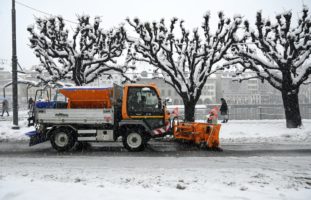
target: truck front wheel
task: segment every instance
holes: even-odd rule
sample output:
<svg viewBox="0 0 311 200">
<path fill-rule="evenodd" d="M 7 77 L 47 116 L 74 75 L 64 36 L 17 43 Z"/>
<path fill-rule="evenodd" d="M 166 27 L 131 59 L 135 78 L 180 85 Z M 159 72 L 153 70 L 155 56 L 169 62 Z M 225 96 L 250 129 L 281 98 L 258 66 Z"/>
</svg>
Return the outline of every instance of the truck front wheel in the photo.
<svg viewBox="0 0 311 200">
<path fill-rule="evenodd" d="M 67 151 L 68 151 L 74 146 L 75 142 L 74 133 L 73 135 L 73 130 L 71 130 L 67 128 L 58 128 L 54 130 L 53 131 L 50 138 L 51 143 L 54 149 L 55 149 L 60 152 Z"/>
<path fill-rule="evenodd" d="M 135 152 L 139 151 L 143 151 L 145 148 L 146 144 L 146 140 L 144 139 L 142 131 L 138 129 L 139 130 L 129 130 L 123 137 L 123 144 L 124 146 L 127 150 Z"/>
</svg>

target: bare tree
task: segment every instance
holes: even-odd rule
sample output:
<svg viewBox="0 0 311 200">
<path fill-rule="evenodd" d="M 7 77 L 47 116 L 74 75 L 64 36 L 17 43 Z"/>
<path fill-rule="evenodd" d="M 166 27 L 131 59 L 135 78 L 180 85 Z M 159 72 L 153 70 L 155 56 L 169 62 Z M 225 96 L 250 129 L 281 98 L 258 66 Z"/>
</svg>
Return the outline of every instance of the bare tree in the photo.
<svg viewBox="0 0 311 200">
<path fill-rule="evenodd" d="M 311 49 L 311 20 L 307 7 L 304 7 L 302 14 L 299 18 L 297 25 L 295 27 L 292 22 L 292 12 L 286 12 L 276 16 L 276 23 L 273 25 L 269 19 L 263 19 L 261 11 L 257 13 L 256 22 L 256 30 L 251 30 L 248 21 L 244 21 L 245 29 L 244 43 L 237 43 L 233 50 L 236 56 L 228 56 L 227 59 L 231 61 L 226 64 L 240 63 L 242 67 L 238 72 L 238 75 L 246 71 L 253 71 L 255 75 L 246 79 L 256 78 L 269 83 L 281 92 L 285 111 L 286 121 L 287 128 L 296 128 L 302 125 L 301 117 L 299 107 L 298 95 L 300 86 L 305 83 L 311 73 L 311 63 L 310 59 Z"/>
<path fill-rule="evenodd" d="M 30 39 L 31 47 L 34 51 L 35 55 L 40 59 L 42 65 L 36 68 L 39 73 L 38 78 L 45 83 L 66 79 L 72 80 L 77 85 L 83 85 L 92 82 L 101 75 L 109 75 L 112 70 L 118 72 L 126 78 L 125 73 L 128 67 L 117 65 L 114 59 L 119 57 L 126 46 L 126 33 L 123 27 L 116 28 L 109 31 L 105 31 L 100 28 L 100 23 L 101 21 L 99 17 L 95 17 L 94 21 L 91 25 L 90 16 L 79 16 L 77 25 L 71 39 L 69 32 L 65 27 L 64 19 L 61 17 L 52 17 L 47 19 L 39 18 L 36 19 L 37 32 L 34 26 L 29 26 L 27 30 L 28 30 L 31 36 Z"/>
<path fill-rule="evenodd" d="M 139 38 L 128 38 L 132 48 L 129 51 L 129 60 L 142 61 L 150 64 L 154 66 L 156 70 L 166 82 L 173 87 L 183 100 L 185 111 L 185 121 L 194 121 L 195 106 L 201 95 L 201 91 L 209 76 L 221 68 L 213 66 L 220 60 L 234 41 L 235 33 L 241 21 L 241 17 L 237 16 L 232 20 L 225 18 L 223 13 L 219 12 L 219 22 L 215 34 L 211 34 L 209 22 L 210 18 L 210 12 L 205 15 L 202 27 L 203 31 L 203 38 L 199 33 L 198 29 L 194 29 L 191 35 L 183 25 L 184 21 L 173 18 L 167 28 L 164 19 L 159 22 L 148 23 L 150 22 L 143 23 L 138 19 L 131 20 L 127 19 L 128 23 L 133 27 Z M 175 27 L 179 23 L 179 29 Z"/>
</svg>

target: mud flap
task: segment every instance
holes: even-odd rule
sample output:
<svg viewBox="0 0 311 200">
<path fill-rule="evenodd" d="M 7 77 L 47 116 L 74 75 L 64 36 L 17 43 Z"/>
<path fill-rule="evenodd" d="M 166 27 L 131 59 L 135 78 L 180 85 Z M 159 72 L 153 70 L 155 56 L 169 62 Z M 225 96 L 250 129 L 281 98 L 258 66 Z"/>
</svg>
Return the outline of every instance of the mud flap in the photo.
<svg viewBox="0 0 311 200">
<path fill-rule="evenodd" d="M 42 143 L 48 140 L 45 135 L 46 134 L 41 134 L 35 131 L 31 131 L 24 134 L 30 137 L 30 139 L 29 146 L 33 146 L 37 144 Z"/>
</svg>

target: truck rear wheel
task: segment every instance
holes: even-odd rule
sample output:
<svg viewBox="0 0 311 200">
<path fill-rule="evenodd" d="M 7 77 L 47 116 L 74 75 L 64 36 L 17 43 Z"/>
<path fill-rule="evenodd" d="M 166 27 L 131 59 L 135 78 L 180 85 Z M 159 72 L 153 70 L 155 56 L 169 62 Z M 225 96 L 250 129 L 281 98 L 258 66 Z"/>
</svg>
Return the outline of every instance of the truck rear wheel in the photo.
<svg viewBox="0 0 311 200">
<path fill-rule="evenodd" d="M 75 139 L 74 135 L 73 130 L 72 130 L 68 128 L 56 128 L 51 134 L 50 140 L 53 147 L 55 149 L 60 152 L 67 151 L 68 151 L 73 147 L 75 143 Z"/>
<path fill-rule="evenodd" d="M 133 152 L 142 151 L 144 150 L 146 145 L 146 141 L 141 130 L 137 129 L 138 130 L 129 130 L 123 137 L 123 144 L 126 149 Z"/>
</svg>

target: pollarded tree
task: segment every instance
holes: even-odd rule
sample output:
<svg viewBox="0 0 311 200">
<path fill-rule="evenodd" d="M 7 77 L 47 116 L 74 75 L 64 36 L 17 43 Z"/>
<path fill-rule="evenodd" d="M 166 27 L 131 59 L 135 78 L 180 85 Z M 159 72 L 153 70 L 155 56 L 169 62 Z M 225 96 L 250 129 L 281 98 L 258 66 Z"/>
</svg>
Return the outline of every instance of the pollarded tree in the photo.
<svg viewBox="0 0 311 200">
<path fill-rule="evenodd" d="M 274 24 L 268 19 L 263 19 L 261 11 L 257 13 L 255 30 L 250 29 L 248 21 L 244 22 L 246 34 L 244 43 L 237 43 L 234 49 L 236 57 L 227 56 L 231 63 L 237 62 L 241 64 L 242 68 L 238 73 L 246 71 L 253 71 L 255 75 L 246 79 L 257 78 L 263 81 L 266 81 L 281 92 L 285 111 L 286 121 L 287 128 L 296 128 L 302 125 L 298 98 L 299 88 L 307 80 L 311 73 L 311 63 L 310 59 L 311 51 L 311 19 L 307 8 L 304 6 L 302 14 L 299 18 L 297 25 L 294 25 L 292 21 L 292 12 L 286 12 L 276 16 L 276 23 Z"/>
<path fill-rule="evenodd" d="M 30 39 L 31 47 L 34 51 L 35 55 L 39 58 L 42 64 L 41 66 L 36 68 L 39 73 L 38 77 L 43 83 L 55 82 L 59 80 L 69 79 L 77 85 L 82 85 L 93 82 L 99 76 L 106 75 L 110 76 L 111 71 L 115 71 L 127 78 L 124 73 L 128 70 L 126 66 L 115 65 L 115 59 L 121 55 L 126 46 L 126 33 L 123 27 L 116 28 L 109 31 L 105 31 L 100 28 L 101 19 L 97 16 L 91 24 L 89 16 L 80 16 L 78 19 L 78 23 L 71 38 L 68 30 L 65 27 L 64 19 L 61 17 L 52 17 L 47 19 L 39 18 L 36 19 L 37 32 L 34 26 L 29 26 L 27 30 L 28 30 L 31 36 Z"/>
<path fill-rule="evenodd" d="M 193 30 L 191 35 L 183 26 L 184 21 L 173 18 L 167 27 L 163 18 L 160 22 L 147 23 L 141 23 L 139 19 L 131 20 L 127 19 L 128 23 L 132 26 L 139 37 L 128 39 L 131 44 L 129 51 L 129 60 L 142 61 L 150 64 L 154 66 L 156 70 L 166 82 L 173 87 L 183 100 L 185 111 L 185 121 L 194 121 L 195 106 L 200 97 L 202 89 L 210 75 L 216 72 L 219 68 L 214 65 L 221 60 L 224 55 L 234 41 L 236 31 L 241 22 L 241 17 L 237 16 L 232 20 L 225 18 L 223 13 L 219 12 L 219 22 L 215 34 L 211 33 L 209 24 L 210 16 L 208 12 L 204 17 L 202 28 L 204 33 L 203 37 L 199 34 L 198 29 Z M 179 29 L 175 27 L 179 23 Z"/>
</svg>

